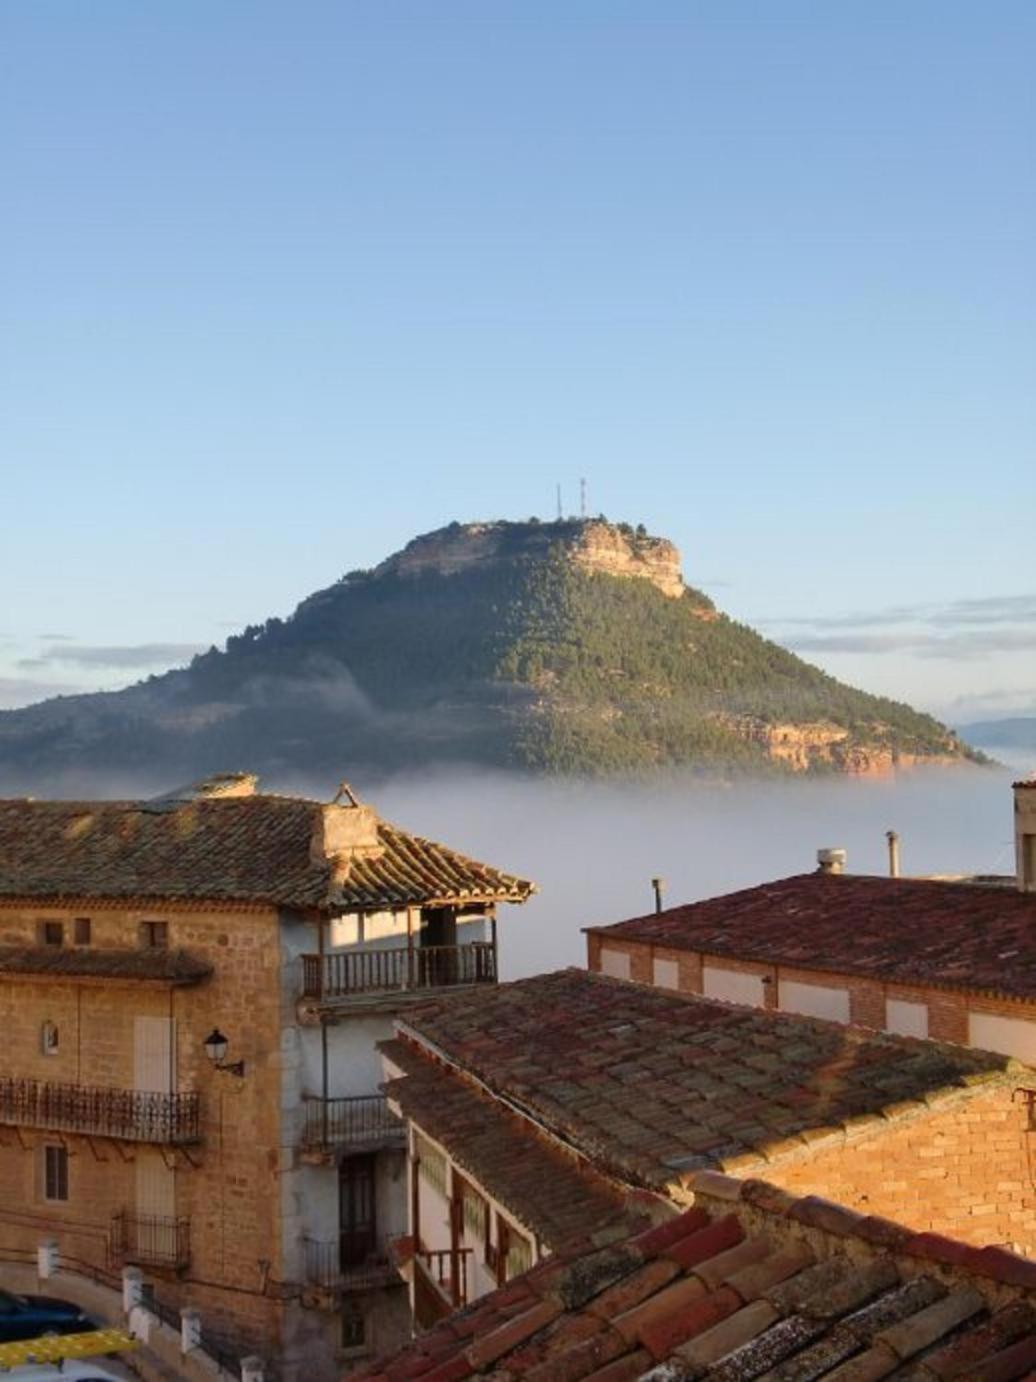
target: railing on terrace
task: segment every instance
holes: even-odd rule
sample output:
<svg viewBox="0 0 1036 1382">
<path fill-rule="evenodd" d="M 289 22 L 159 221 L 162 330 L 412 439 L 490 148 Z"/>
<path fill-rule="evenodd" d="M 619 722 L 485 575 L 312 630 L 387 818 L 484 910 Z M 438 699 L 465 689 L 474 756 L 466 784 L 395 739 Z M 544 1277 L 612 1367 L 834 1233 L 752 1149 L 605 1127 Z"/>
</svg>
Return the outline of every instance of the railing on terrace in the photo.
<svg viewBox="0 0 1036 1382">
<path fill-rule="evenodd" d="M 371 1095 L 325 1099 L 316 1097 L 306 1100 L 303 1145 L 311 1150 L 399 1148 L 406 1147 L 406 1127 L 402 1120 L 390 1111 L 385 1095 Z"/>
<path fill-rule="evenodd" d="M 144 1143 L 184 1144 L 198 1141 L 200 1136 L 200 1109 L 198 1093 L 160 1093 L 47 1082 L 11 1077 L 0 1077 L 0 1124 L 76 1133 Z"/>
<path fill-rule="evenodd" d="M 133 1214 L 126 1210 L 113 1216 L 109 1238 L 110 1258 L 115 1265 L 133 1264 L 182 1269 L 188 1267 L 190 1260 L 190 1220 L 185 1218 Z"/>
<path fill-rule="evenodd" d="M 360 1261 L 354 1261 L 338 1239 L 328 1241 L 305 1238 L 304 1242 L 306 1282 L 310 1285 L 328 1291 L 369 1290 L 400 1283 L 401 1279 L 397 1268 L 390 1255 L 388 1244 L 378 1243 Z"/>
<path fill-rule="evenodd" d="M 472 942 L 464 945 L 403 947 L 337 952 L 324 955 L 303 955 L 303 996 L 309 998 L 330 999 L 383 991 L 398 991 L 497 982 L 496 948 L 491 942 Z"/>
<path fill-rule="evenodd" d="M 468 1264 L 474 1250 L 467 1248 L 432 1250 L 421 1249 L 416 1254 L 417 1260 L 442 1294 L 457 1308 L 467 1305 L 468 1295 Z"/>
</svg>

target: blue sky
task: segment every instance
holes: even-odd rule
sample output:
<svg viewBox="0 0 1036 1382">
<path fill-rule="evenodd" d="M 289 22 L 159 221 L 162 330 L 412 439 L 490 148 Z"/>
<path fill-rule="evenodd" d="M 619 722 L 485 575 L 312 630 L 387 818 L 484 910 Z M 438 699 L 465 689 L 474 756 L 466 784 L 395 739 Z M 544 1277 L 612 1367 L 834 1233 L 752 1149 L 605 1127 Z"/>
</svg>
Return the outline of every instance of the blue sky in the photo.
<svg viewBox="0 0 1036 1382">
<path fill-rule="evenodd" d="M 727 608 L 857 683 L 954 714 L 1036 705 L 1036 564 L 1033 553 L 1036 190 L 1032 77 L 1036 8 L 1006 0 L 813 0 L 416 0 L 134 3 L 15 0 L 0 12 L 0 274 L 0 434 L 5 522 L 0 550 L 0 704 L 19 704 L 55 687 L 118 686 L 293 604 L 349 568 L 372 564 L 415 534 L 458 518 L 551 516 L 558 481 L 572 510 L 585 475 L 592 508 L 672 536 L 684 551 L 685 575 Z"/>
</svg>

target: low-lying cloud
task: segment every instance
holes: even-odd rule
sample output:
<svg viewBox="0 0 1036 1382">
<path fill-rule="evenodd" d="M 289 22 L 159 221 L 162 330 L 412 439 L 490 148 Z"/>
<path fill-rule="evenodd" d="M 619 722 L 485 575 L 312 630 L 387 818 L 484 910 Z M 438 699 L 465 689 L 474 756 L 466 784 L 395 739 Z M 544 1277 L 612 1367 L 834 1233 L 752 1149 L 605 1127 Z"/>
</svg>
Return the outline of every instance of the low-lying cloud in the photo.
<svg viewBox="0 0 1036 1382">
<path fill-rule="evenodd" d="M 942 603 L 924 603 L 890 606 L 874 610 L 763 621 L 765 628 L 780 641 L 801 653 L 906 655 L 929 659 L 970 660 L 998 654 L 1036 650 L 1036 595 L 1027 593 L 958 600 Z"/>
<path fill-rule="evenodd" d="M 109 669 L 132 669 L 163 668 L 184 663 L 205 650 L 205 645 L 190 643 L 155 643 L 124 645 L 91 645 L 65 642 L 61 635 L 45 635 L 52 641 L 61 639 L 58 645 L 47 649 L 36 657 L 20 659 L 17 665 L 24 670 L 32 670 L 58 663 L 70 664 L 83 667 Z"/>
</svg>

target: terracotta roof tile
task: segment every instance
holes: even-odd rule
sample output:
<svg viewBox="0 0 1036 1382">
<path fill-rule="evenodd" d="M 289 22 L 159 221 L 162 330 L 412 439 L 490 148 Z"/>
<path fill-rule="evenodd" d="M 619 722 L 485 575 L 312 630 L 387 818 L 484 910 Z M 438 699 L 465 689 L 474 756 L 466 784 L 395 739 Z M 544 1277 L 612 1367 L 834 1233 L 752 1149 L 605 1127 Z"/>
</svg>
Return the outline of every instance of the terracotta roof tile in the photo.
<svg viewBox="0 0 1036 1382">
<path fill-rule="evenodd" d="M 490 1105 L 474 1088 L 398 1040 L 382 1043 L 380 1049 L 404 1076 L 385 1085 L 389 1097 L 400 1105 L 403 1114 L 431 1137 L 449 1144 L 451 1154 L 460 1166 L 493 1192 L 495 1197 L 553 1249 L 620 1220 L 626 1235 L 638 1211 L 630 1209 L 625 1191 L 590 1168 L 580 1164 L 536 1134 L 527 1121 L 497 1105 Z M 543 1273 L 532 1285 L 542 1294 Z M 555 1280 L 549 1289 L 562 1289 Z"/>
<path fill-rule="evenodd" d="M 759 1173 L 767 1159 L 808 1150 L 808 1132 L 831 1127 L 840 1139 L 887 1126 L 883 1110 L 892 1106 L 898 1122 L 904 1101 L 913 1101 L 924 1118 L 931 1100 L 965 1098 L 992 1082 L 1006 1082 L 1015 1066 L 1007 1057 L 956 1046 L 878 1033 L 824 1021 L 676 995 L 573 969 L 474 992 L 460 1003 L 437 999 L 414 1008 L 398 1028 L 404 1038 L 441 1052 L 488 1090 L 519 1105 L 525 1114 L 605 1170 L 632 1185 L 662 1189 L 693 1176 L 693 1168 L 719 1164 L 740 1174 Z M 741 1078 L 754 1054 L 779 1051 L 782 1060 L 751 1100 L 753 1122 L 745 1123 L 745 1096 Z M 813 1214 L 845 1219 L 845 1212 L 817 1204 Z"/>
<path fill-rule="evenodd" d="M 1036 998 L 1036 895 L 1001 887 L 923 880 L 815 873 L 792 877 L 593 930 L 604 937 L 649 942 L 672 949 L 925 986 L 931 985 L 1001 994 L 1019 998 Z"/>
<path fill-rule="evenodd" d="M 641 1231 L 614 1248 L 583 1254 L 566 1250 L 417 1339 L 392 1360 L 375 1365 L 366 1373 L 457 1382 L 471 1373 L 534 1382 L 570 1382 L 595 1377 L 610 1381 L 647 1377 L 654 1382 L 743 1382 L 765 1376 L 767 1382 L 874 1378 L 888 1376 L 1004 1382 L 1026 1375 L 1036 1362 L 1036 1290 L 986 1298 L 980 1276 L 944 1284 L 925 1274 L 902 1277 L 900 1265 L 883 1249 L 814 1228 L 815 1242 L 827 1241 L 821 1261 L 795 1237 L 794 1217 L 774 1217 L 774 1241 L 741 1232 L 741 1247 L 718 1247 L 714 1256 L 674 1277 L 662 1271 L 666 1258 L 645 1259 L 640 1246 L 653 1240 Z M 508 1320 L 502 1307 L 516 1300 L 516 1287 L 552 1282 L 553 1294 Z M 729 1216 L 722 1215 L 702 1226 L 700 1205 L 672 1222 L 687 1242 L 689 1225 L 700 1239 Z M 746 1284 L 767 1265 L 779 1264 L 783 1283 L 761 1296 Z M 749 1244 L 766 1257 L 729 1274 Z"/>
<path fill-rule="evenodd" d="M 354 858 L 343 882 L 333 880 L 328 861 L 311 857 L 311 845 L 325 807 L 308 799 L 258 794 L 247 796 L 110 802 L 0 800 L 0 898 L 201 900 L 311 908 L 337 911 L 454 900 L 524 901 L 534 886 L 381 820 L 376 823 L 381 854 Z"/>
</svg>

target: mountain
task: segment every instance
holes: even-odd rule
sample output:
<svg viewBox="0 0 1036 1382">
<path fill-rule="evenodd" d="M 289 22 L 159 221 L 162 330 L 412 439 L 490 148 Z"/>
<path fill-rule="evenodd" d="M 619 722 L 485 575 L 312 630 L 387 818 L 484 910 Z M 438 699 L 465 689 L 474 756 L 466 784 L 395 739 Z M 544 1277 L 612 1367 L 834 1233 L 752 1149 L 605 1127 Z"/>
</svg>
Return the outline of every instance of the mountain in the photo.
<svg viewBox="0 0 1036 1382">
<path fill-rule="evenodd" d="M 1016 716 L 997 720 L 979 721 L 961 727 L 961 733 L 978 743 L 985 744 L 997 748 L 1016 748 L 1036 752 L 1036 716 Z"/>
<path fill-rule="evenodd" d="M 443 762 L 523 768 L 545 773 L 607 773 L 681 766 L 790 772 L 886 772 L 897 764 L 978 757 L 939 722 L 904 705 L 852 689 L 717 611 L 706 595 L 684 585 L 677 548 L 639 528 L 598 520 L 454 525 L 419 538 L 372 570 L 354 571 L 303 601 L 290 618 L 252 627 L 180 668 L 118 692 L 62 697 L 0 715 L 0 790 L 33 791 L 57 773 L 81 782 L 140 773 L 160 781 L 244 765 L 272 776 L 347 771 L 366 777 Z"/>
</svg>

